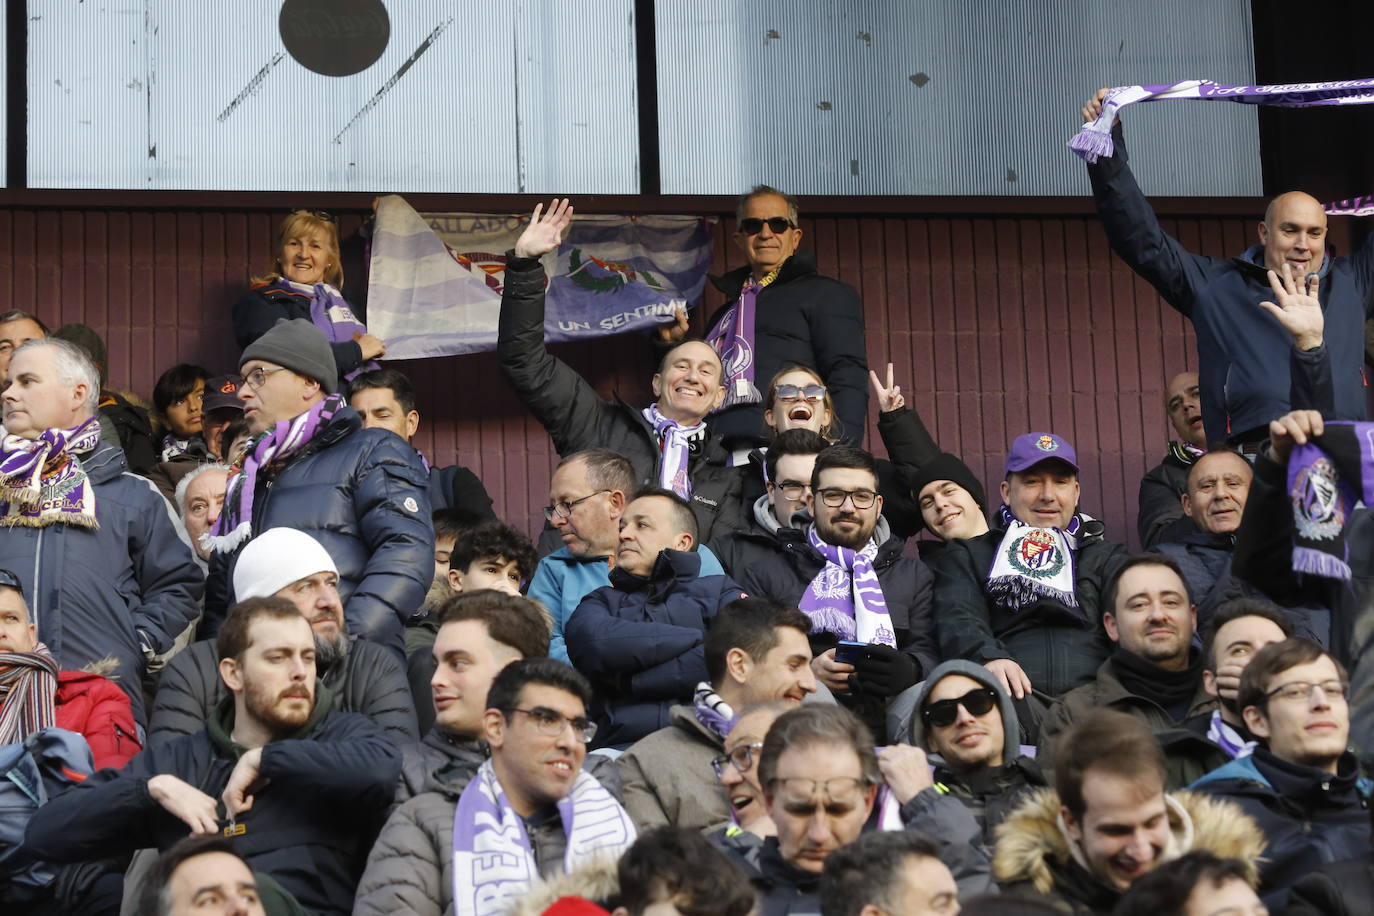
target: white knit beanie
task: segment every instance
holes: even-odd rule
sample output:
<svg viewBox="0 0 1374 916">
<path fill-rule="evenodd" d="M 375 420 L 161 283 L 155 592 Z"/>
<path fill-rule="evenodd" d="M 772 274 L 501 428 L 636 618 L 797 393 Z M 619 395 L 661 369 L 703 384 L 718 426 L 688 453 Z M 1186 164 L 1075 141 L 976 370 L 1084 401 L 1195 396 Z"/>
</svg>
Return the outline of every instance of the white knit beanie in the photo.
<svg viewBox="0 0 1374 916">
<path fill-rule="evenodd" d="M 240 554 L 233 573 L 234 600 L 241 601 L 249 598 L 270 596 L 294 582 L 323 571 L 337 573 L 337 569 L 332 559 L 319 542 L 309 535 L 296 529 L 280 527 L 267 530 L 250 541 Z"/>
</svg>

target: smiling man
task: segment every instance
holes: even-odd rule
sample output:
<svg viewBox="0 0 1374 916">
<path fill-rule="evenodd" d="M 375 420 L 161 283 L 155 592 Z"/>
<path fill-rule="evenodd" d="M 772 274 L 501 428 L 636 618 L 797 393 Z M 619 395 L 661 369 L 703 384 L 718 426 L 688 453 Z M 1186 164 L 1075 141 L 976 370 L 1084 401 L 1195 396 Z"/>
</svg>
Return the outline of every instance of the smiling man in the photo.
<svg viewBox="0 0 1374 916">
<path fill-rule="evenodd" d="M 1204 455 L 1193 464 L 1187 476 L 1187 488 L 1180 501 L 1185 516 L 1194 523 L 1194 530 L 1179 534 L 1165 532 L 1152 549 L 1171 557 L 1180 565 L 1197 604 L 1206 617 L 1215 602 L 1234 589 L 1224 582 L 1230 575 L 1232 557 L 1254 470 L 1248 461 L 1236 452 L 1221 448 Z"/>
</svg>

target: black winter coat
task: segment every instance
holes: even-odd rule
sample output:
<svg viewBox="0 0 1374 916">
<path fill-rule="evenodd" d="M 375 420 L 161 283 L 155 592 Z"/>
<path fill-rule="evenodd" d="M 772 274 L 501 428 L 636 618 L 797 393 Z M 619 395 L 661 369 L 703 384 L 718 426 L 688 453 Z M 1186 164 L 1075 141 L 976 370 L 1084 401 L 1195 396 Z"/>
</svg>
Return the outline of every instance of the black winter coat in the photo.
<svg viewBox="0 0 1374 916">
<path fill-rule="evenodd" d="M 1101 592 L 1127 554 L 1122 546 L 1102 539 L 1100 522 L 1088 522 L 1075 557 L 1075 594 L 1079 607 L 1074 609 L 1046 597 L 1013 613 L 990 601 L 984 588 L 1006 529 L 999 527 L 977 537 L 948 543 L 937 569 L 934 598 L 940 649 L 944 658 L 962 658 L 982 664 L 998 658 L 1012 658 L 1024 669 L 1035 690 L 1056 697 L 1081 684 L 1093 682 L 1098 668 L 1113 649 L 1102 625 Z"/>
<path fill-rule="evenodd" d="M 252 286 L 238 299 L 232 309 L 232 320 L 236 342 L 241 351 L 272 328 L 278 320 L 285 318 L 311 320 L 310 308 L 312 295 L 292 289 L 286 289 L 268 283 Z M 341 383 L 346 375 L 362 366 L 363 360 L 359 343 L 351 341 L 330 342 Z M 365 314 L 349 303 L 360 323 L 365 323 Z"/>
<path fill-rule="evenodd" d="M 538 260 L 512 257 L 507 264 L 498 335 L 497 355 L 501 371 L 517 396 L 547 431 L 560 457 L 593 447 L 609 448 L 630 460 L 641 483 L 658 487 L 661 451 L 654 429 L 638 410 L 622 402 L 604 400 L 578 373 L 546 350 L 544 335 L 544 269 Z M 693 491 L 691 501 L 698 522 L 700 542 L 744 526 L 746 508 L 743 503 L 741 470 L 727 466 L 728 455 L 715 435 L 690 457 L 688 469 Z"/>
<path fill-rule="evenodd" d="M 1146 473 L 1140 482 L 1138 496 L 1138 531 L 1142 547 L 1148 549 L 1159 543 L 1197 530 L 1195 524 L 1184 515 L 1180 497 L 1186 492 L 1187 480 L 1191 465 L 1185 464 L 1171 450 L 1160 463 Z"/>
<path fill-rule="evenodd" d="M 1322 866 L 1299 880 L 1290 891 L 1288 906 L 1282 916 L 1365 916 L 1374 900 L 1374 855 L 1366 854 L 1360 858 Z"/>
<path fill-rule="evenodd" d="M 317 707 L 309 722 L 292 738 L 269 743 L 262 750 L 260 774 L 266 780 L 254 793 L 254 806 L 236 819 L 243 831 L 228 839 L 250 867 L 274 877 L 304 906 L 320 914 L 350 914 L 354 892 L 370 847 L 396 789 L 401 754 L 365 716 L 328 711 L 333 698 L 317 684 Z M 218 801 L 243 748 L 231 742 L 234 707 L 229 699 L 208 722 L 205 730 L 144 751 L 122 770 L 101 770 L 40 808 L 30 820 L 25 841 L 43 859 L 59 862 L 83 861 L 148 847 L 164 850 L 187 835 L 187 825 L 152 798 L 146 785 L 152 776 L 172 774 Z"/>
<path fill-rule="evenodd" d="M 340 577 L 339 588 L 350 633 L 389 647 L 402 657 L 403 625 L 420 606 L 432 580 L 434 538 L 428 492 L 428 477 L 414 449 L 393 433 L 379 429 L 361 429 L 361 417 L 351 408 L 343 408 L 316 438 L 274 474 L 260 474 L 253 504 L 252 530 L 257 534 L 274 527 L 291 527 L 315 537 L 335 562 Z M 232 602 L 232 570 L 238 556 L 212 555 L 203 634 L 214 636 Z"/>
<path fill-rule="evenodd" d="M 691 702 L 696 684 L 708 680 L 703 647 L 706 630 L 722 607 L 745 596 L 740 587 L 727 576 L 699 576 L 700 558 L 696 553 L 668 550 L 659 553 L 649 578 L 636 576 L 619 567 L 610 572 L 611 584 L 587 594 L 565 624 L 564 636 L 572 665 L 591 680 L 597 690 L 591 712 L 599 727 L 592 747 L 624 747 L 668 725 L 672 706 Z"/>
<path fill-rule="evenodd" d="M 373 643 L 354 639 L 346 659 L 318 673 L 319 680 L 334 694 L 336 710 L 366 715 L 398 748 L 419 738 L 410 689 L 400 662 L 391 652 Z M 162 672 L 148 727 L 148 746 L 158 746 L 202 730 L 215 708 L 228 693 L 218 669 L 216 646 L 212 640 L 201 640 L 176 655 Z"/>
<path fill-rule="evenodd" d="M 1173 558 L 1183 571 L 1192 601 L 1198 608 L 1199 630 L 1215 608 L 1217 601 L 1213 594 L 1215 587 L 1230 576 L 1236 535 L 1229 533 L 1210 533 L 1198 530 L 1173 540 L 1159 542 L 1150 550 Z"/>
</svg>

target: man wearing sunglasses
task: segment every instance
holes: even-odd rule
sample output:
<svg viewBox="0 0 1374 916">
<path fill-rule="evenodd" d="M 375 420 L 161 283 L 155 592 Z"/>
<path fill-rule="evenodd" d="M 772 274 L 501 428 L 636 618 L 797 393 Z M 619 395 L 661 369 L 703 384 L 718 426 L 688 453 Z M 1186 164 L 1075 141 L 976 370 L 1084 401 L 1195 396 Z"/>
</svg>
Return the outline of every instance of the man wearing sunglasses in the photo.
<svg viewBox="0 0 1374 916">
<path fill-rule="evenodd" d="M 831 392 L 844 441 L 862 444 L 867 412 L 867 365 L 862 305 L 856 290 L 850 285 L 818 274 L 814 253 L 797 249 L 803 237 L 796 199 L 768 185 L 758 185 L 737 201 L 735 241 L 749 264 L 711 281 L 731 301 L 711 318 L 707 339 L 721 355 L 726 367 L 726 399 L 723 409 L 711 419 L 712 429 L 719 432 L 733 450 L 763 444 L 762 392 L 783 366 L 798 365 L 814 368 Z M 664 344 L 685 340 L 688 328 L 686 314 L 679 313 L 677 323 L 659 332 Z"/>
<path fill-rule="evenodd" d="M 1259 742 L 1253 753 L 1220 766 L 1195 783 L 1193 789 L 1235 802 L 1260 825 L 1266 844 L 1259 891 L 1271 912 L 1282 912 L 1291 886 L 1320 865 L 1366 855 L 1370 846 L 1370 781 L 1361 777 L 1355 754 L 1348 749 L 1350 715 L 1348 678 L 1344 667 L 1312 641 L 1299 637 L 1269 644 L 1255 654 L 1242 673 L 1238 700 L 1248 728 Z"/>
</svg>

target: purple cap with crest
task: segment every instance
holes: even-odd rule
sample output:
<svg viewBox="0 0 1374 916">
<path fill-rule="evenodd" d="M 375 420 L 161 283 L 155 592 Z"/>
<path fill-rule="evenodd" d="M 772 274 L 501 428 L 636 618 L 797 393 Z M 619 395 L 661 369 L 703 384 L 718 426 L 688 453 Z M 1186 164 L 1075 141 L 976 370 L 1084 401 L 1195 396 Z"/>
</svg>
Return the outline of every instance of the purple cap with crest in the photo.
<svg viewBox="0 0 1374 916">
<path fill-rule="evenodd" d="M 1024 471 L 1043 461 L 1053 459 L 1061 461 L 1071 466 L 1076 474 L 1079 470 L 1076 453 L 1072 445 L 1061 437 L 1052 433 L 1031 432 L 1017 437 L 1013 442 L 1007 458 L 1005 470 L 1007 474 Z"/>
</svg>

